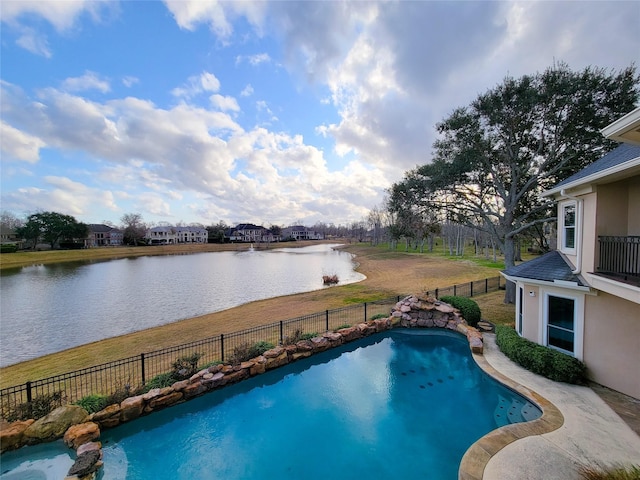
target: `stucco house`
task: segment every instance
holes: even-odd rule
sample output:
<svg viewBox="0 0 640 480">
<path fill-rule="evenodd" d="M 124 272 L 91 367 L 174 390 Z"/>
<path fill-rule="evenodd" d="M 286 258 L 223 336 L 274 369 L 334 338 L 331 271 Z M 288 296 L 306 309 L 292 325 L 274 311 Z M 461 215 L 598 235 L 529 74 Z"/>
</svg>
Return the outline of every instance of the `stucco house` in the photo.
<svg viewBox="0 0 640 480">
<path fill-rule="evenodd" d="M 607 138 L 624 143 L 612 151 L 542 194 L 557 201 L 558 225 L 558 244 L 556 250 L 502 272 L 506 278 L 516 283 L 516 331 L 525 338 L 575 356 L 586 364 L 589 377 L 595 382 L 636 398 L 640 397 L 640 107 L 601 130 Z"/>
<path fill-rule="evenodd" d="M 124 238 L 124 233 L 120 230 L 104 224 L 88 224 L 88 236 L 86 242 L 86 247 L 109 246 L 119 246 L 123 244 Z"/>
<path fill-rule="evenodd" d="M 205 227 L 187 226 L 164 226 L 151 227 L 145 234 L 145 238 L 153 245 L 161 245 L 187 243 L 208 243 L 208 232 Z"/>
<path fill-rule="evenodd" d="M 291 238 L 297 240 L 319 240 L 323 239 L 323 235 L 307 227 L 299 225 L 294 225 L 282 229 L 282 238 L 287 239 Z"/>
</svg>

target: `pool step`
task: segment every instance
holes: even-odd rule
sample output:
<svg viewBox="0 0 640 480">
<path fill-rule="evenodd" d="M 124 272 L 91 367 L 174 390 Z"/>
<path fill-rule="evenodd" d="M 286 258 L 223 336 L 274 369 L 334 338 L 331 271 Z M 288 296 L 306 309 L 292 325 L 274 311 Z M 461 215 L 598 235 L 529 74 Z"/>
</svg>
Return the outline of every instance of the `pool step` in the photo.
<svg viewBox="0 0 640 480">
<path fill-rule="evenodd" d="M 496 423 L 499 427 L 507 424 L 533 420 L 539 417 L 539 413 L 536 407 L 530 403 L 519 399 L 508 399 L 500 395 L 499 398 L 498 404 L 494 412 L 494 418 Z"/>
</svg>

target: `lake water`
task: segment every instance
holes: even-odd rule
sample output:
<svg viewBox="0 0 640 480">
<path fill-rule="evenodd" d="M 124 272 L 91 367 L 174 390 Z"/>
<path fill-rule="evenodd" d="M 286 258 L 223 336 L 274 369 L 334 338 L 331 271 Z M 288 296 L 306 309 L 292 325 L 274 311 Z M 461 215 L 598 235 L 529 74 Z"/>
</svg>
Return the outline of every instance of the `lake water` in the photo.
<svg viewBox="0 0 640 480">
<path fill-rule="evenodd" d="M 219 252 L 177 255 L 136 257 L 98 262 L 72 262 L 48 265 L 39 265 L 2 271 L 0 295 L 1 333 L 0 366 L 5 366 L 91 342 L 234 307 L 252 301 L 326 288 L 322 282 L 322 275 L 338 275 L 341 284 L 358 282 L 366 277 L 354 271 L 353 255 L 335 248 L 336 244 L 320 244 L 310 247 L 231 252 Z"/>
</svg>

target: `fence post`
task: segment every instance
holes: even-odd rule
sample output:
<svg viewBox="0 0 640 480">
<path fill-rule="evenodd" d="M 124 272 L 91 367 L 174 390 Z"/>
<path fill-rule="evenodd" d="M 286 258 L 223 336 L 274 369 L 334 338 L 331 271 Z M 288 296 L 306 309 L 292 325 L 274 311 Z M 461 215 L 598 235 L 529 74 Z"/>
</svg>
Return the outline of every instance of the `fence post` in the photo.
<svg viewBox="0 0 640 480">
<path fill-rule="evenodd" d="M 326 310 L 325 313 L 326 331 L 330 330 L 329 329 L 329 310 Z"/>
<path fill-rule="evenodd" d="M 454 283 L 453 290 L 453 295 L 456 296 L 457 296 L 457 287 Z"/>
<path fill-rule="evenodd" d="M 470 284 L 470 297 L 473 297 L 473 281 L 471 281 Z"/>
<path fill-rule="evenodd" d="M 368 303 L 364 302 L 364 320 L 366 323 L 367 319 L 367 304 Z"/>
<path fill-rule="evenodd" d="M 142 385 L 145 385 L 146 381 L 145 374 L 145 357 L 144 353 L 141 353 L 140 355 L 141 367 Z"/>
<path fill-rule="evenodd" d="M 435 298 L 438 299 L 438 290 L 440 289 L 436 288 L 435 291 Z"/>
<path fill-rule="evenodd" d="M 483 293 L 488 293 L 488 278 L 485 278 L 485 292 Z"/>
<path fill-rule="evenodd" d="M 27 402 L 31 402 L 32 400 L 32 396 L 31 381 L 27 381 L 25 385 L 26 385 L 26 388 Z"/>
<path fill-rule="evenodd" d="M 284 338 L 283 337 L 283 322 L 282 319 L 279 323 L 280 335 L 280 343 L 282 346 Z"/>
<path fill-rule="evenodd" d="M 224 363 L 224 334 L 220 334 L 221 353 L 221 362 Z"/>
</svg>

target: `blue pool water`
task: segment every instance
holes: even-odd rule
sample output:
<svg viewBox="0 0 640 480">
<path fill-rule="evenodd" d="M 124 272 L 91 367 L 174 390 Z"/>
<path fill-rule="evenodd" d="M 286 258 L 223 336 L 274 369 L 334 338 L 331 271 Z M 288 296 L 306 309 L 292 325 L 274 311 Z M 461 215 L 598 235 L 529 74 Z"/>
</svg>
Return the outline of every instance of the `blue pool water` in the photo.
<svg viewBox="0 0 640 480">
<path fill-rule="evenodd" d="M 168 479 L 327 479 L 456 479 L 460 460 L 470 445 L 483 435 L 506 423 L 533 419 L 541 416 L 539 409 L 483 373 L 472 359 L 466 339 L 454 333 L 419 330 L 395 330 L 366 338 L 297 362 L 102 433 L 104 464 L 103 480 Z"/>
</svg>

